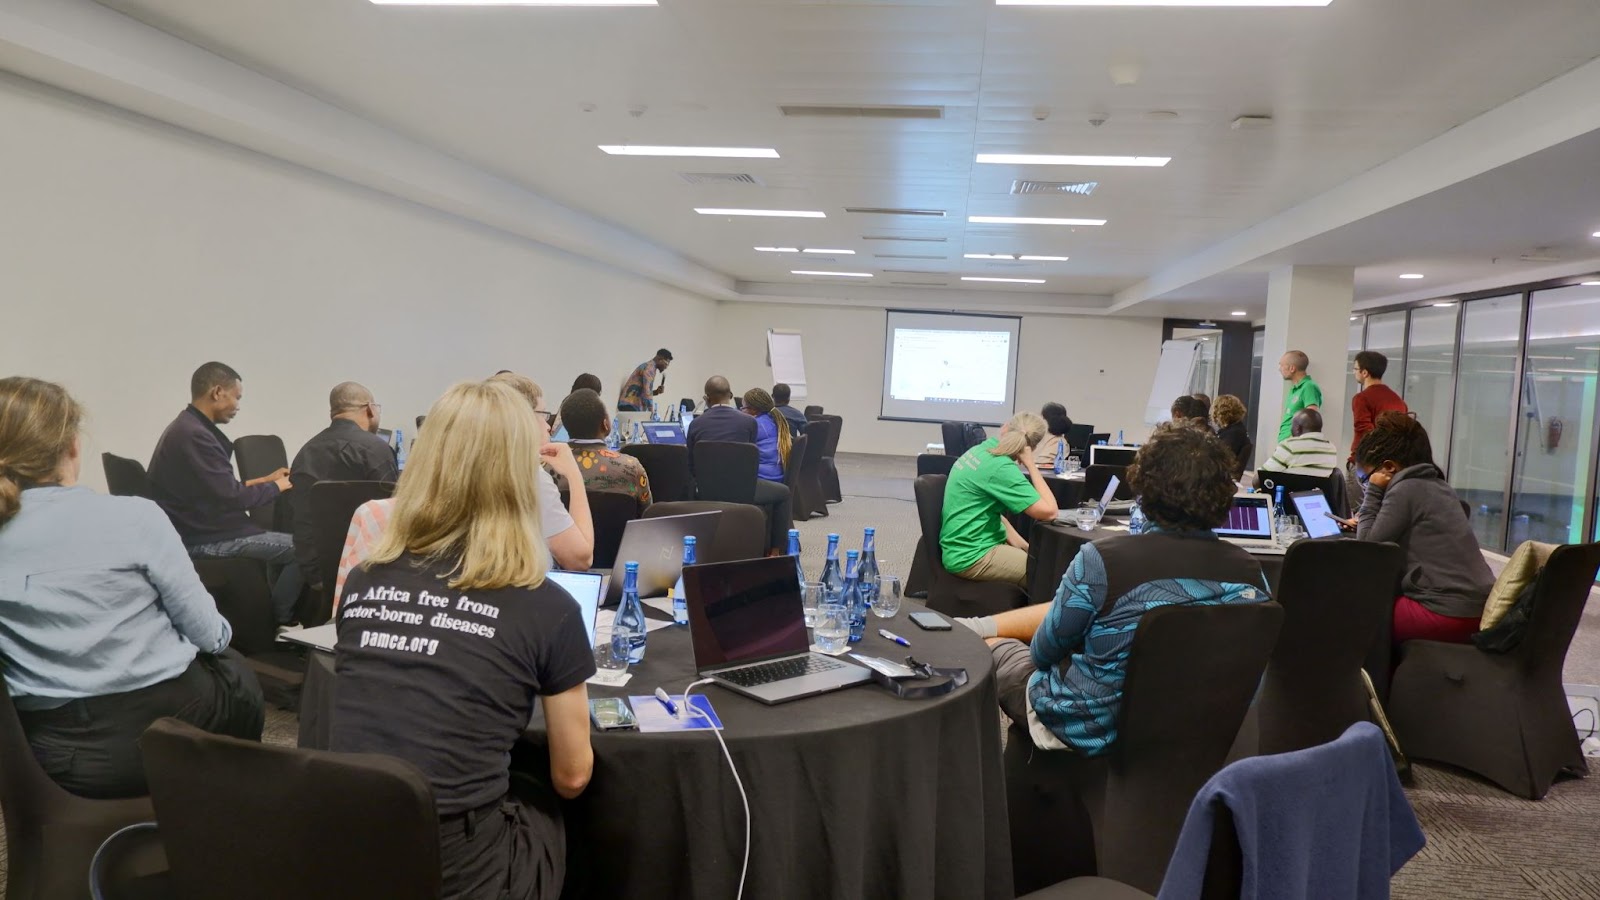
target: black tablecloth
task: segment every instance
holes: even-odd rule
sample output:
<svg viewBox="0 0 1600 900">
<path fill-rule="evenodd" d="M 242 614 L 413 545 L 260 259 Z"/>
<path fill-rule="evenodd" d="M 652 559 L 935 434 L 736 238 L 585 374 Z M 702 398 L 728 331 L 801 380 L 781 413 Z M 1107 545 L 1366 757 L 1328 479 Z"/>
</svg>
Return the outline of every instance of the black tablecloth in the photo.
<svg viewBox="0 0 1600 900">
<path fill-rule="evenodd" d="M 859 652 L 899 660 L 908 652 L 931 665 L 967 668 L 971 681 L 951 694 L 928 700 L 900 700 L 872 684 L 770 707 L 714 686 L 702 686 L 725 726 L 724 736 L 752 805 L 752 844 L 746 898 L 1012 898 L 1012 879 L 995 685 L 988 647 L 967 629 L 924 633 L 905 617 L 922 606 L 909 603 L 891 620 L 871 619 Z M 679 734 L 594 733 L 595 773 L 584 795 L 564 807 L 571 862 L 568 877 L 579 897 L 727 899 L 736 893 L 744 845 L 744 818 L 738 790 L 714 735 L 704 731 Z M 590 687 L 590 697 L 648 695 L 659 685 L 676 695 L 695 677 L 688 631 L 670 627 L 649 634 L 646 659 L 625 688 Z M 535 716 L 513 766 L 548 767 L 542 718 Z M 303 695 L 308 703 L 330 698 L 331 656 L 314 653 Z M 877 636 L 876 628 L 885 627 L 912 642 L 910 652 Z"/>
<path fill-rule="evenodd" d="M 1073 525 L 1040 522 L 1035 524 L 1030 536 L 1027 581 L 1030 599 L 1034 604 L 1052 600 L 1062 577 L 1081 546 L 1089 541 L 1126 533 L 1125 529 L 1115 531 L 1099 528 L 1092 532 L 1084 532 Z M 1276 591 L 1283 560 L 1282 555 L 1251 554 L 1261 565 L 1271 591 Z"/>
</svg>

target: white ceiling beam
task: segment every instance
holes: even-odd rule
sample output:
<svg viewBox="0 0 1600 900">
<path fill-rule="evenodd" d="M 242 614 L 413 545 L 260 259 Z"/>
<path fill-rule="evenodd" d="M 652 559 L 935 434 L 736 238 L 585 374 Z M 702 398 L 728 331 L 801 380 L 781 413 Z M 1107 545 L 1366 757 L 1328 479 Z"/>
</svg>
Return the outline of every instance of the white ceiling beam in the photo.
<svg viewBox="0 0 1600 900">
<path fill-rule="evenodd" d="M 798 284 L 740 281 L 737 286 L 743 300 L 770 303 L 881 308 L 887 307 L 1011 314 L 1043 315 L 1102 316 L 1109 314 L 1110 296 L 1000 291 L 976 291 L 935 287 L 869 286 L 854 284 Z"/>
<path fill-rule="evenodd" d="M 606 221 L 572 209 L 177 38 L 87 0 L 8 0 L 0 11 L 0 68 L 143 116 L 330 175 L 665 284 L 714 299 L 736 299 L 733 279 Z"/>
<path fill-rule="evenodd" d="M 1562 142 L 1600 128 L 1600 59 L 1596 59 L 1473 119 L 1330 190 L 1267 219 L 1192 256 L 1162 268 L 1144 280 L 1117 293 L 1112 311 L 1124 311 L 1209 277 L 1247 265 L 1316 236 L 1473 177 Z"/>
</svg>

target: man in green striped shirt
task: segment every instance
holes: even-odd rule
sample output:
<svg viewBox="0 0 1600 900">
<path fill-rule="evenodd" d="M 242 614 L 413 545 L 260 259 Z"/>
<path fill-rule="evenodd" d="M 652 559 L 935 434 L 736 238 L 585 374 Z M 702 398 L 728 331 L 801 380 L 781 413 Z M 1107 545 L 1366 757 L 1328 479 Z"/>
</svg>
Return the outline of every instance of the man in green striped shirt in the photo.
<svg viewBox="0 0 1600 900">
<path fill-rule="evenodd" d="M 1291 425 L 1291 436 L 1277 445 L 1269 459 L 1260 465 L 1260 470 L 1285 472 L 1289 474 L 1326 477 L 1340 465 L 1338 449 L 1322 434 L 1323 419 L 1317 409 L 1302 409 L 1294 414 Z"/>
</svg>

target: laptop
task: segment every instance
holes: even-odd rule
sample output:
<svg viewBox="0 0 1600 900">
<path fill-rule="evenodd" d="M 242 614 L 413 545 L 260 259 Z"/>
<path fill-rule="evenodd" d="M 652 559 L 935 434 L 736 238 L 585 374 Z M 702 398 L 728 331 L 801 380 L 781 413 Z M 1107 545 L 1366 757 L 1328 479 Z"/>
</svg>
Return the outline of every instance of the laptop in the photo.
<svg viewBox="0 0 1600 900">
<path fill-rule="evenodd" d="M 600 572 L 551 570 L 546 577 L 567 591 L 578 604 L 582 613 L 586 632 L 592 642 L 594 636 L 596 621 L 601 600 L 604 596 L 609 576 Z"/>
<path fill-rule="evenodd" d="M 1130 445 L 1092 445 L 1089 449 L 1089 465 L 1107 465 L 1125 467 L 1133 463 L 1139 447 Z"/>
<path fill-rule="evenodd" d="M 782 556 L 684 567 L 683 576 L 697 673 L 729 690 L 770 705 L 840 689 L 872 680 L 866 668 L 809 650 L 810 643 L 792 557 Z"/>
<path fill-rule="evenodd" d="M 1331 507 L 1321 489 L 1308 490 L 1288 494 L 1290 502 L 1300 518 L 1308 536 L 1313 539 L 1339 537 L 1342 533 L 1339 523 L 1332 515 Z"/>
<path fill-rule="evenodd" d="M 674 422 L 648 422 L 643 427 L 647 443 L 652 444 L 675 445 L 686 445 L 685 428 L 682 424 Z"/>
<path fill-rule="evenodd" d="M 1235 494 L 1226 523 L 1212 530 L 1221 538 L 1246 549 L 1253 553 L 1282 554 L 1283 549 L 1276 545 L 1274 533 L 1274 517 L 1271 496 L 1263 493 L 1249 494 Z"/>
<path fill-rule="evenodd" d="M 638 588 L 640 599 L 663 596 L 677 581 L 682 570 L 683 538 L 690 535 L 696 536 L 698 547 L 707 548 L 716 530 L 721 510 L 630 520 L 626 523 L 612 571 L 605 603 L 609 606 L 620 602 L 625 573 L 625 563 L 632 560 L 639 563 Z"/>
</svg>

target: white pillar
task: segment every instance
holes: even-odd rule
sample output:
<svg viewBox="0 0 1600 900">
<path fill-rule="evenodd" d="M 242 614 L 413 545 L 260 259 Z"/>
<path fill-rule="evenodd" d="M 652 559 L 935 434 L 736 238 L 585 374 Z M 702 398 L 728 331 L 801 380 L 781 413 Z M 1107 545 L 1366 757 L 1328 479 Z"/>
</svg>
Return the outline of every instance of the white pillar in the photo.
<svg viewBox="0 0 1600 900">
<path fill-rule="evenodd" d="M 1323 403 L 1319 408 L 1324 420 L 1324 433 L 1338 448 L 1347 449 L 1351 428 L 1346 383 L 1348 325 L 1353 301 L 1353 267 L 1285 266 L 1270 272 L 1259 409 L 1257 413 L 1256 462 L 1266 458 L 1276 445 L 1288 384 L 1278 375 L 1277 362 L 1284 352 L 1297 349 L 1306 353 L 1310 361 L 1308 371 L 1322 391 Z"/>
</svg>

